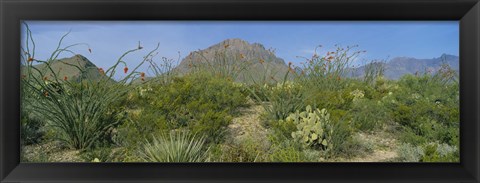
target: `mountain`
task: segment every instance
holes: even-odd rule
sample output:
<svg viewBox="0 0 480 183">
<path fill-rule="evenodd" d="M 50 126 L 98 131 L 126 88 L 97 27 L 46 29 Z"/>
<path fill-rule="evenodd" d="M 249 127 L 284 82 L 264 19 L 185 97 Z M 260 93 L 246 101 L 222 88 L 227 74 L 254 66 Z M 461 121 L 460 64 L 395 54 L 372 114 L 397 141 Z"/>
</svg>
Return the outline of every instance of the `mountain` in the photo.
<svg viewBox="0 0 480 183">
<path fill-rule="evenodd" d="M 65 58 L 52 61 L 50 66 L 55 74 L 59 80 L 64 80 L 65 78 L 69 80 L 78 80 L 79 78 L 98 79 L 103 77 L 99 71 L 99 68 L 85 57 L 81 55 L 76 55 L 69 58 Z M 39 70 L 43 73 L 42 77 L 46 77 L 52 79 L 54 76 L 51 70 L 47 67 L 45 63 L 41 63 L 43 64 L 39 64 L 32 66 Z M 78 68 L 86 70 L 83 74 Z M 37 74 L 35 71 L 32 73 Z"/>
<path fill-rule="evenodd" d="M 402 76 L 406 74 L 424 73 L 429 70 L 433 73 L 437 72 L 441 67 L 442 64 L 448 64 L 453 69 L 457 71 L 459 70 L 459 57 L 453 55 L 443 54 L 439 57 L 430 59 L 420 59 L 409 57 L 396 57 L 385 63 L 372 63 L 375 64 L 383 64 L 385 68 L 385 72 L 384 74 L 386 78 L 393 79 L 398 79 Z M 365 69 L 368 65 L 353 69 L 352 74 L 353 77 L 363 77 Z"/>
<path fill-rule="evenodd" d="M 181 74 L 184 74 L 189 72 L 197 66 L 206 66 L 211 70 L 218 70 L 219 67 L 226 68 L 241 68 L 236 80 L 239 81 L 250 82 L 253 78 L 258 82 L 260 78 L 266 78 L 266 80 L 272 80 L 272 76 L 276 80 L 281 80 L 288 70 L 288 67 L 283 59 L 277 57 L 273 51 L 265 48 L 262 44 L 256 43 L 251 44 L 241 39 L 228 39 L 204 49 L 192 52 L 182 60 L 175 70 Z"/>
</svg>

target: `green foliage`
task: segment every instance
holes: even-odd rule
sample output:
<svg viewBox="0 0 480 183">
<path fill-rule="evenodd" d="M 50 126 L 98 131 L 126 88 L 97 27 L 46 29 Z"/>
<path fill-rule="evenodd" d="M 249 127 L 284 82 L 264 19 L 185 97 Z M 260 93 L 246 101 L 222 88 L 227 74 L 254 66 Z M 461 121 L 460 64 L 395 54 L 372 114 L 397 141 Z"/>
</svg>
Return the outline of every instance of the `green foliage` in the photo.
<svg viewBox="0 0 480 183">
<path fill-rule="evenodd" d="M 22 110 L 22 113 L 20 123 L 21 143 L 22 145 L 26 145 L 38 143 L 43 139 L 44 133 L 43 128 L 44 124 L 41 120 L 30 117 Z"/>
<path fill-rule="evenodd" d="M 264 107 L 269 119 L 274 120 L 284 119 L 291 113 L 303 107 L 303 98 L 302 94 L 298 91 L 300 86 L 294 84 L 290 82 L 283 82 L 285 83 L 279 84 L 275 87 L 268 88 L 266 91 L 266 95 L 268 99 L 269 103 L 263 103 Z"/>
<path fill-rule="evenodd" d="M 424 155 L 425 153 L 423 149 L 419 146 L 414 146 L 410 144 L 406 143 L 404 143 L 398 147 L 397 152 L 398 156 L 398 160 L 404 162 L 419 162 Z"/>
<path fill-rule="evenodd" d="M 459 154 L 458 150 L 459 149 L 454 146 L 450 146 L 447 144 L 430 143 L 423 146 L 425 152 L 421 160 L 423 162 L 459 162 Z"/>
<path fill-rule="evenodd" d="M 405 162 L 459 162 L 459 152 L 457 147 L 446 144 L 432 143 L 423 143 L 425 144 L 415 146 L 407 143 L 404 143 L 398 148 L 397 153 L 399 156 L 399 160 Z"/>
<path fill-rule="evenodd" d="M 404 142 L 413 143 L 422 143 L 436 141 L 454 146 L 458 145 L 459 137 L 459 91 L 458 84 L 454 82 L 445 82 L 444 79 L 440 79 L 438 74 L 433 76 L 426 74 L 418 77 L 409 75 L 402 77 L 398 82 L 399 88 L 392 96 L 392 102 L 386 106 L 392 110 L 392 115 L 394 120 L 403 126 L 406 139 L 402 138 Z"/>
<path fill-rule="evenodd" d="M 362 131 L 372 131 L 377 129 L 381 129 L 381 128 L 390 118 L 389 113 L 386 109 L 382 102 L 368 99 L 355 99 L 350 110 L 350 114 L 354 127 Z"/>
<path fill-rule="evenodd" d="M 222 157 L 225 159 L 222 160 L 229 162 L 262 162 L 266 161 L 266 157 L 267 153 L 266 147 L 261 144 L 259 140 L 249 137 L 247 138 L 242 140 L 241 142 L 232 144 L 233 145 L 228 145 L 223 149 L 223 153 L 225 153 L 226 154 Z"/>
<path fill-rule="evenodd" d="M 275 85 L 271 85 L 265 84 L 262 86 L 255 84 L 246 88 L 250 91 L 250 94 L 256 101 L 261 103 L 265 110 L 269 120 L 277 120 L 284 119 L 291 113 L 298 110 L 304 106 L 304 97 L 301 91 L 302 86 L 287 80 L 289 75 L 290 70 L 285 73 L 283 82 L 280 82 Z"/>
<path fill-rule="evenodd" d="M 139 138 L 149 138 L 143 135 L 157 131 L 167 129 L 176 129 L 185 128 L 197 134 L 206 136 L 208 142 L 217 142 L 221 141 L 225 131 L 225 127 L 229 124 L 236 109 L 240 106 L 244 105 L 246 98 L 242 93 L 240 88 L 231 82 L 221 78 L 217 78 L 205 73 L 195 73 L 186 76 L 174 78 L 171 83 L 164 85 L 160 85 L 152 84 L 145 86 L 146 90 L 141 94 L 135 94 L 131 100 L 139 106 L 135 115 L 132 116 L 132 121 L 125 126 L 124 130 L 127 131 L 133 126 L 136 132 L 127 138 L 134 142 Z"/>
<path fill-rule="evenodd" d="M 205 137 L 193 135 L 187 131 L 171 131 L 168 135 L 164 134 L 154 137 L 152 142 L 147 141 L 143 146 L 139 152 L 141 158 L 146 162 L 206 162 L 208 155 L 208 148 L 206 145 Z"/>
<path fill-rule="evenodd" d="M 270 152 L 271 150 L 271 154 L 269 154 L 269 162 L 305 162 L 309 161 L 306 158 L 304 153 L 298 148 L 294 146 L 272 146 Z"/>
</svg>

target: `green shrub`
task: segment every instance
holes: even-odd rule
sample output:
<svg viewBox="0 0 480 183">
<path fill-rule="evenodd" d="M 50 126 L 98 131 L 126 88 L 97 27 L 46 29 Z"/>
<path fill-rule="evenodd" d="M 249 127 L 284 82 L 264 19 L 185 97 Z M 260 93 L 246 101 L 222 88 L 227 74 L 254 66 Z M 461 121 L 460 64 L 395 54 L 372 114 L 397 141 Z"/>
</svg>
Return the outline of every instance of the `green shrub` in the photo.
<svg viewBox="0 0 480 183">
<path fill-rule="evenodd" d="M 173 78 L 171 83 L 164 85 L 151 83 L 145 86 L 143 90 L 136 91 L 138 92 L 132 96 L 130 103 L 136 103 L 137 108 L 132 109 L 132 112 L 138 111 L 128 126 L 135 126 L 137 131 L 129 137 L 130 141 L 134 142 L 139 138 L 150 138 L 143 135 L 157 131 L 179 129 L 187 129 L 197 134 L 206 136 L 206 142 L 221 142 L 226 128 L 230 122 L 238 107 L 246 105 L 246 96 L 242 94 L 241 87 L 228 80 L 220 78 L 216 78 L 207 73 L 202 73 L 196 72 L 180 77 Z M 130 127 L 125 126 L 124 130 L 127 134 Z"/>
<path fill-rule="evenodd" d="M 279 146 L 272 146 L 270 150 L 271 154 L 269 154 L 269 162 L 307 162 L 307 160 L 304 153 L 297 148 L 293 146 L 285 146 L 287 147 Z"/>
<path fill-rule="evenodd" d="M 389 111 L 386 110 L 382 102 L 373 100 L 365 99 L 357 99 L 352 103 L 352 108 L 349 112 L 351 117 L 352 123 L 355 128 L 364 131 L 372 131 L 377 129 L 381 129 L 381 128 L 386 122 L 390 120 Z"/>
<path fill-rule="evenodd" d="M 419 76 L 407 75 L 401 78 L 398 82 L 398 90 L 388 97 L 393 101 L 385 106 L 392 111 L 392 115 L 394 120 L 403 126 L 404 132 L 402 136 L 402 141 L 414 144 L 420 144 L 428 142 L 437 141 L 454 146 L 458 145 L 459 137 L 459 90 L 458 83 L 450 81 L 446 82 L 437 74 L 433 76 L 426 74 Z"/>
<path fill-rule="evenodd" d="M 199 136 L 193 135 L 187 131 L 172 131 L 167 135 L 163 134 L 153 138 L 152 142 L 147 141 L 143 146 L 139 152 L 140 156 L 144 161 L 149 162 L 206 162 L 208 155 L 208 147 L 206 147 L 205 138 L 204 136 Z"/>
<path fill-rule="evenodd" d="M 233 119 L 227 112 L 223 111 L 216 112 L 212 111 L 207 111 L 207 112 L 203 114 L 199 114 L 200 116 L 198 120 L 190 123 L 187 127 L 189 129 L 193 132 L 196 133 L 205 135 L 208 137 L 209 141 L 218 142 L 222 141 L 224 136 L 226 132 L 226 128 L 232 119 Z"/>
<path fill-rule="evenodd" d="M 401 142 L 408 143 L 415 146 L 420 145 L 426 143 L 428 139 L 426 137 L 418 135 L 411 129 L 409 128 L 404 128 L 403 132 L 400 133 L 399 139 Z"/>
<path fill-rule="evenodd" d="M 403 143 L 399 148 L 397 152 L 399 156 L 399 161 L 410 162 L 459 162 L 459 152 L 457 147 L 446 144 L 440 143 L 425 143 L 421 145 L 414 146 L 414 145 Z"/>
<path fill-rule="evenodd" d="M 293 82 L 286 80 L 288 76 L 288 71 L 285 76 L 285 81 L 273 86 L 269 85 L 265 85 L 258 90 L 255 84 L 249 87 L 250 93 L 254 96 L 255 100 L 260 102 L 264 108 L 268 119 L 276 121 L 281 119 L 285 119 L 289 114 L 297 110 L 301 109 L 304 105 L 304 99 L 303 95 L 301 91 L 302 86 Z"/>
<path fill-rule="evenodd" d="M 43 139 L 44 133 L 43 129 L 44 125 L 44 122 L 38 119 L 34 118 L 31 117 L 22 110 L 22 113 L 20 123 L 21 145 L 26 145 L 38 143 Z"/>
<path fill-rule="evenodd" d="M 398 147 L 397 152 L 398 156 L 398 160 L 404 162 L 418 162 L 421 160 L 425 153 L 422 147 L 420 146 L 414 146 L 405 142 Z"/>
<path fill-rule="evenodd" d="M 458 149 L 454 146 L 449 146 L 448 144 L 428 143 L 430 144 L 425 144 L 423 147 L 425 152 L 421 160 L 423 162 L 459 162 L 459 153 Z"/>
</svg>

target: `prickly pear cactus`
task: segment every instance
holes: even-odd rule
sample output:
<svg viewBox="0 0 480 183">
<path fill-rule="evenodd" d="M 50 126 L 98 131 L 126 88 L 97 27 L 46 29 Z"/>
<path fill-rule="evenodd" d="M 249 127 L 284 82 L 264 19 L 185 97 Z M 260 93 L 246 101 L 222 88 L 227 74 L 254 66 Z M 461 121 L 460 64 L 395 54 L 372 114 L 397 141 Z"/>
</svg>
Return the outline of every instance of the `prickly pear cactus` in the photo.
<svg viewBox="0 0 480 183">
<path fill-rule="evenodd" d="M 297 126 L 297 131 L 292 132 L 291 135 L 295 140 L 301 143 L 306 147 L 321 148 L 319 149 L 325 150 L 329 149 L 334 145 L 331 142 L 331 138 L 333 133 L 333 129 L 330 120 L 330 115 L 326 109 L 320 109 L 313 110 L 311 106 L 307 106 L 306 111 L 293 113 L 286 118 L 286 121 L 291 121 Z"/>
</svg>

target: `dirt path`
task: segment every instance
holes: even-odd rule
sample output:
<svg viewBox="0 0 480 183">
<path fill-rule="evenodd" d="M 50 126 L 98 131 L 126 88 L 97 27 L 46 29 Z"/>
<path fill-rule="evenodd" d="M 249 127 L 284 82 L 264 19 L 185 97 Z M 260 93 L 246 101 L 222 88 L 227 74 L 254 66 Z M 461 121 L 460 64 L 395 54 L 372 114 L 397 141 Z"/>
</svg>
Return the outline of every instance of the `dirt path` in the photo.
<svg viewBox="0 0 480 183">
<path fill-rule="evenodd" d="M 357 139 L 363 142 L 368 143 L 371 148 L 372 152 L 366 154 L 362 156 L 356 157 L 347 161 L 352 162 L 388 162 L 393 160 L 398 156 L 395 150 L 397 145 L 396 139 L 392 138 L 391 135 L 384 132 L 377 132 L 375 133 L 359 133 L 354 136 L 354 138 L 360 138 Z"/>
<path fill-rule="evenodd" d="M 260 105 L 255 105 L 253 104 L 249 106 L 239 109 L 240 115 L 234 118 L 228 128 L 230 139 L 233 143 L 241 143 L 248 138 L 253 138 L 257 140 L 260 140 L 262 144 L 265 143 L 269 143 L 267 137 L 267 133 L 268 133 L 267 129 L 262 126 L 260 118 L 260 114 L 263 114 L 264 108 Z"/>
</svg>

